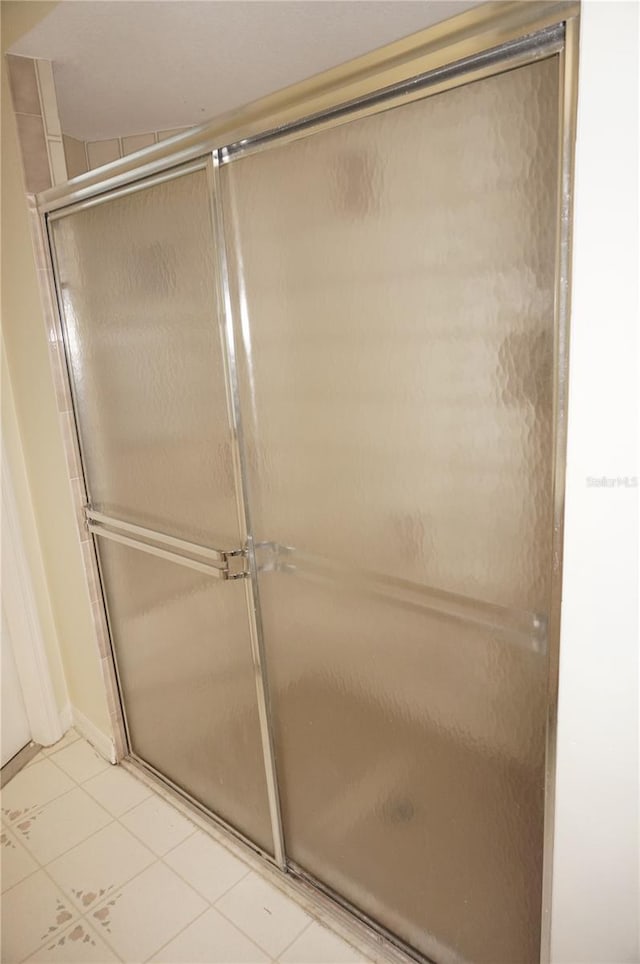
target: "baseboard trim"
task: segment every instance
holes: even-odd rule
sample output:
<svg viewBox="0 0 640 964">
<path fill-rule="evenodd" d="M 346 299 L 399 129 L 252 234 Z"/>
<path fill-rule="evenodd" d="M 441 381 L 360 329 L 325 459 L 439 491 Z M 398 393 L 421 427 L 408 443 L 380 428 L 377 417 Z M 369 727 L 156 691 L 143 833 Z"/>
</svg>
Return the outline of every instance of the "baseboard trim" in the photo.
<svg viewBox="0 0 640 964">
<path fill-rule="evenodd" d="M 115 747 L 113 739 L 103 732 L 83 713 L 77 708 L 70 705 L 68 706 L 70 721 L 67 729 L 73 724 L 78 731 L 94 748 L 102 757 L 110 763 L 116 764 L 116 756 Z M 64 713 L 68 707 L 65 707 Z"/>
<path fill-rule="evenodd" d="M 59 712 L 59 720 L 63 735 L 70 729 L 73 724 L 73 717 L 71 705 L 68 701 Z"/>
<path fill-rule="evenodd" d="M 42 748 L 40 744 L 31 742 L 24 747 L 1 768 L 0 773 L 0 788 L 2 789 L 39 753 Z"/>
</svg>

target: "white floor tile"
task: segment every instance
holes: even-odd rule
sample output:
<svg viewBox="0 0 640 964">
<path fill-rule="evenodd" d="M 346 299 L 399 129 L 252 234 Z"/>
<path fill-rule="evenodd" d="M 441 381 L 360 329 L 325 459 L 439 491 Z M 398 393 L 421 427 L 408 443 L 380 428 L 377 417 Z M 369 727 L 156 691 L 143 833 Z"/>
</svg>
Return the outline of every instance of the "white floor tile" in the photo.
<svg viewBox="0 0 640 964">
<path fill-rule="evenodd" d="M 41 870 L 27 878 L 3 894 L 2 903 L 2 964 L 13 964 L 22 960 L 41 946 L 44 942 L 58 934 L 72 922 L 77 913 L 46 874 Z"/>
<path fill-rule="evenodd" d="M 91 912 L 89 919 L 124 961 L 131 962 L 143 961 L 174 937 L 208 907 L 207 903 L 159 860 L 119 890 L 115 891 L 102 905 Z"/>
<path fill-rule="evenodd" d="M 54 763 L 68 774 L 75 782 L 82 783 L 111 766 L 84 740 L 77 740 L 64 748 L 52 754 L 51 759 Z"/>
<path fill-rule="evenodd" d="M 47 870 L 66 896 L 84 913 L 104 900 L 107 895 L 113 892 L 156 860 L 154 854 L 118 823 L 113 822 L 49 864 Z"/>
<path fill-rule="evenodd" d="M 34 859 L 8 830 L 3 830 L 0 835 L 1 851 L 1 879 L 3 892 L 21 881 L 38 869 L 38 865 Z"/>
<path fill-rule="evenodd" d="M 282 964 L 368 964 L 367 959 L 354 948 L 339 937 L 317 922 L 313 922 L 294 942 L 288 949 L 281 954 L 279 959 Z"/>
<path fill-rule="evenodd" d="M 208 900 L 212 903 L 249 873 L 250 868 L 221 845 L 203 832 L 199 831 L 164 856 L 164 860 L 192 886 Z"/>
<path fill-rule="evenodd" d="M 199 830 L 173 806 L 125 770 L 108 765 L 73 731 L 18 774 L 3 791 L 1 837 L 3 906 L 2 963 L 7 964 L 28 960 L 67 964 L 149 960 L 177 964 L 263 964 L 277 957 L 283 964 L 368 964 L 360 953 L 314 920 L 297 904 L 215 840 Z"/>
<path fill-rule="evenodd" d="M 119 817 L 152 795 L 153 791 L 146 785 L 119 766 L 109 766 L 107 769 L 83 783 L 83 788 L 114 816 Z"/>
<path fill-rule="evenodd" d="M 43 751 L 41 751 L 35 756 L 27 763 L 25 768 L 33 766 L 36 763 L 42 762 L 46 757 L 46 753 Z"/>
<path fill-rule="evenodd" d="M 297 937 L 310 922 L 311 918 L 298 905 L 279 890 L 252 871 L 217 902 L 216 907 L 248 936 L 271 956 L 276 957 Z"/>
<path fill-rule="evenodd" d="M 57 743 L 47 747 L 43 747 L 41 752 L 45 755 L 51 755 L 68 746 L 80 739 L 78 732 L 74 728 L 70 728 Z"/>
<path fill-rule="evenodd" d="M 110 964 L 121 961 L 119 957 L 109 948 L 98 934 L 85 920 L 79 920 L 59 935 L 57 934 L 32 956 L 28 958 L 28 962 L 51 962 L 51 964 Z"/>
<path fill-rule="evenodd" d="M 14 833 L 34 857 L 43 865 L 48 863 L 78 844 L 95 832 L 112 821 L 112 817 L 81 789 L 77 788 L 51 802 L 38 810 L 26 820 L 16 823 Z"/>
<path fill-rule="evenodd" d="M 161 798 L 154 795 L 129 811 L 121 818 L 121 822 L 137 836 L 159 856 L 163 855 L 194 833 L 197 828 L 173 807 Z"/>
<path fill-rule="evenodd" d="M 271 959 L 233 925 L 212 908 L 191 924 L 153 957 L 152 961 L 167 964 L 263 964 Z"/>
<path fill-rule="evenodd" d="M 23 823 L 29 816 L 43 805 L 72 789 L 75 785 L 71 779 L 46 758 L 38 763 L 23 769 L 2 789 L 2 813 L 11 825 Z"/>
</svg>

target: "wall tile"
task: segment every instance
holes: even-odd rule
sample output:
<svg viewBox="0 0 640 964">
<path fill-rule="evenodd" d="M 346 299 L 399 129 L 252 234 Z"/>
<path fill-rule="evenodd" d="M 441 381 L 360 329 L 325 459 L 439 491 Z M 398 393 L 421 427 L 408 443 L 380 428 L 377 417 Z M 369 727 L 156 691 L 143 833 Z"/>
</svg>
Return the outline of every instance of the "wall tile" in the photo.
<svg viewBox="0 0 640 964">
<path fill-rule="evenodd" d="M 157 137 L 158 141 L 164 140 L 186 131 L 190 129 L 189 127 L 179 127 L 181 128 L 170 129 L 162 131 L 157 132 Z"/>
<path fill-rule="evenodd" d="M 28 193 L 38 193 L 51 187 L 51 178 L 49 170 L 49 163 L 42 117 L 24 113 L 16 113 L 16 121 L 23 162 L 26 188 Z"/>
<path fill-rule="evenodd" d="M 80 459 L 73 415 L 69 410 L 60 414 L 65 454 L 70 479 L 81 477 L 81 463 Z"/>
<path fill-rule="evenodd" d="M 90 170 L 116 160 L 120 157 L 120 146 L 118 138 L 107 140 L 87 142 L 87 153 Z"/>
<path fill-rule="evenodd" d="M 81 547 L 88 589 L 91 602 L 101 602 L 102 598 L 98 573 L 94 558 L 94 552 L 91 540 L 86 540 L 81 543 Z"/>
<path fill-rule="evenodd" d="M 43 870 L 39 870 L 3 894 L 2 935 L 2 960 L 8 962 L 22 961 L 50 937 L 58 937 L 61 928 L 76 917 L 77 913 Z"/>
<path fill-rule="evenodd" d="M 56 397 L 57 408 L 59 413 L 67 412 L 72 410 L 72 403 L 71 396 L 65 369 L 65 365 L 62 353 L 57 341 L 49 341 L 50 362 Z"/>
<path fill-rule="evenodd" d="M 35 60 L 35 68 L 39 84 L 40 100 L 47 135 L 60 138 L 62 133 L 60 125 L 52 67 L 50 60 Z"/>
<path fill-rule="evenodd" d="M 121 760 L 128 751 L 122 727 L 122 721 L 118 690 L 110 655 L 101 658 L 101 666 L 107 699 L 109 715 L 114 743 L 116 759 Z M 107 639 L 106 647 L 110 646 Z"/>
<path fill-rule="evenodd" d="M 70 480 L 72 492 L 73 507 L 78 531 L 79 538 L 81 542 L 88 541 L 90 536 L 85 523 L 84 507 L 85 499 L 85 492 L 83 480 L 79 477 Z"/>
<path fill-rule="evenodd" d="M 16 113 L 40 115 L 41 111 L 35 66 L 35 61 L 30 58 L 11 55 L 7 55 L 7 63 L 14 109 Z"/>
<path fill-rule="evenodd" d="M 51 173 L 54 184 L 61 184 L 67 181 L 67 174 L 66 159 L 62 139 L 58 138 L 49 137 L 47 141 L 48 145 L 50 166 Z"/>
<path fill-rule="evenodd" d="M 88 170 L 85 146 L 85 142 L 63 134 L 63 144 L 66 161 L 68 178 L 72 178 L 84 173 Z"/>
<path fill-rule="evenodd" d="M 103 613 L 102 601 L 97 599 L 91 601 L 92 609 L 92 614 L 99 654 L 102 660 L 109 658 L 111 654 L 108 632 Z M 111 718 L 111 708 L 109 699 L 107 695 L 107 701 L 109 705 L 109 713 Z M 104 683 L 108 691 L 109 688 L 107 682 Z"/>
<path fill-rule="evenodd" d="M 29 221 L 35 262 L 38 270 L 46 270 L 48 265 L 46 255 L 44 243 L 44 238 L 41 226 L 40 218 L 38 213 L 36 200 L 34 194 L 27 194 L 27 203 L 29 211 Z"/>
<path fill-rule="evenodd" d="M 52 271 L 48 268 L 37 270 L 38 285 L 40 289 L 41 301 L 47 339 L 50 343 L 56 342 L 60 346 L 62 346 L 62 334 L 57 313 L 57 309 L 54 299 L 54 287 Z"/>
<path fill-rule="evenodd" d="M 133 135 L 122 138 L 122 144 L 123 156 L 153 145 L 156 141 L 154 132 L 146 133 Z"/>
</svg>

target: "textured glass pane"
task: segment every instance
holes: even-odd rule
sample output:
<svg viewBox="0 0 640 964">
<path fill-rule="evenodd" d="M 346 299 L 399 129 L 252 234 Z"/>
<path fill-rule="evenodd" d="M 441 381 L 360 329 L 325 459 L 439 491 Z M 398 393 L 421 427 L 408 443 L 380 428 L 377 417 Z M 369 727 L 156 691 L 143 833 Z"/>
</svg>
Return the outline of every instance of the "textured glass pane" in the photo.
<svg viewBox="0 0 640 964">
<path fill-rule="evenodd" d="M 538 960 L 540 914 L 546 660 L 525 641 L 500 628 L 451 618 L 341 585 L 339 580 L 314 581 L 292 574 L 266 573 L 262 583 L 262 599 L 281 778 L 281 797 L 289 856 L 379 922 L 439 962 L 449 960 L 517 962 Z"/>
<path fill-rule="evenodd" d="M 356 569 L 379 573 L 382 587 L 403 579 L 412 594 L 430 591 L 460 615 L 448 625 L 391 599 L 384 610 L 354 589 L 342 600 L 300 590 L 292 577 L 266 572 L 261 578 L 269 672 L 275 682 L 276 756 L 285 787 L 285 834 L 291 858 L 429 955 L 493 961 L 535 960 L 539 941 L 543 806 L 546 659 L 534 637 L 547 618 L 551 573 L 552 393 L 557 141 L 557 57 L 238 160 L 223 168 L 225 215 L 234 232 L 237 333 L 242 346 L 241 379 L 256 539 L 294 549 L 279 557 L 292 567 L 303 552 L 335 572 L 335 585 Z M 495 640 L 487 624 L 529 627 L 528 643 L 518 644 L 509 627 Z M 482 633 L 474 618 L 492 613 Z"/>
<path fill-rule="evenodd" d="M 75 213 L 52 223 L 80 418 L 80 426 L 94 509 L 171 534 L 225 548 L 235 546 L 238 540 L 221 349 L 215 308 L 214 265 L 206 174 L 202 170 Z"/>
<path fill-rule="evenodd" d="M 198 171 L 70 215 L 52 224 L 84 455 L 93 507 L 120 519 L 219 548 L 240 546 L 221 348 L 213 276 L 214 254 L 206 175 Z M 222 581 L 110 544 L 100 546 L 119 673 L 134 752 L 265 848 L 272 848 L 244 590 L 240 583 Z"/>
<path fill-rule="evenodd" d="M 242 581 L 224 581 L 99 538 L 99 545 L 116 656 L 134 752 L 266 850 L 273 851 L 262 756 L 254 679 L 248 636 L 245 595 Z"/>
</svg>

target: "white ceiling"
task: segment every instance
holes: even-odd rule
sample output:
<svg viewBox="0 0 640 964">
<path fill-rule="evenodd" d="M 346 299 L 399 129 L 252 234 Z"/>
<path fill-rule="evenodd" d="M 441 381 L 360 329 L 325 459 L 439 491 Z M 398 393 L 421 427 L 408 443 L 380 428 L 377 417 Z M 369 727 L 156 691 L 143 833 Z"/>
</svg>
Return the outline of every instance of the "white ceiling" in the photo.
<svg viewBox="0 0 640 964">
<path fill-rule="evenodd" d="M 82 139 L 91 140 L 196 124 L 463 11 L 476 3 L 465 0 L 205 0 L 65 0 L 11 48 L 14 54 L 52 60 L 63 132 Z"/>
</svg>

